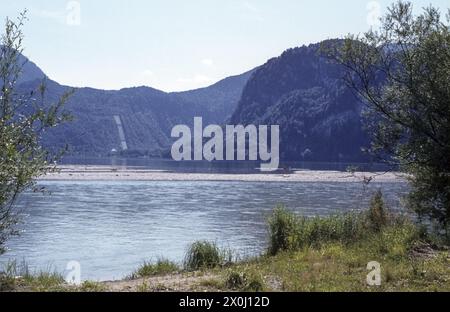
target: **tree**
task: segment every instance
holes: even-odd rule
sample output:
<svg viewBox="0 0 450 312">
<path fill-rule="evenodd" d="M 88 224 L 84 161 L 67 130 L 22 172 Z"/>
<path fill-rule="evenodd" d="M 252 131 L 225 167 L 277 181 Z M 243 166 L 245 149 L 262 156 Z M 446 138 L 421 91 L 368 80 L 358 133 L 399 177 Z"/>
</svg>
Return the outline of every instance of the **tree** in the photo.
<svg viewBox="0 0 450 312">
<path fill-rule="evenodd" d="M 449 31 L 450 9 L 446 21 L 442 21 L 440 11 L 432 6 L 423 9 L 420 15 L 414 15 L 412 3 L 399 1 L 388 8 L 388 12 L 381 20 L 381 27 L 377 30 L 371 30 L 362 36 L 348 36 L 340 46 L 326 47 L 329 55 L 343 65 L 346 73 L 344 78 L 347 83 L 367 104 L 367 127 L 372 135 L 370 151 L 391 163 L 399 165 L 400 169 L 410 175 L 411 192 L 408 196 L 410 207 L 422 217 L 427 217 L 443 226 L 446 230 L 450 223 L 450 35 Z"/>
<path fill-rule="evenodd" d="M 19 219 L 14 204 L 19 194 L 28 189 L 36 189 L 35 178 L 53 169 L 50 165 L 61 155 L 48 152 L 41 144 L 41 138 L 46 130 L 70 119 L 70 115 L 62 109 L 72 91 L 63 94 L 57 103 L 45 103 L 45 81 L 42 82 L 37 90 L 33 90 L 26 93 L 18 89 L 18 80 L 21 74 L 24 64 L 20 62 L 20 56 L 23 51 L 22 46 L 23 38 L 22 27 L 26 19 L 26 10 L 14 21 L 7 19 L 5 25 L 5 33 L 1 36 L 0 49 L 0 180 L 0 255 L 5 251 L 4 244 L 11 235 L 17 234 L 16 225 Z"/>
</svg>

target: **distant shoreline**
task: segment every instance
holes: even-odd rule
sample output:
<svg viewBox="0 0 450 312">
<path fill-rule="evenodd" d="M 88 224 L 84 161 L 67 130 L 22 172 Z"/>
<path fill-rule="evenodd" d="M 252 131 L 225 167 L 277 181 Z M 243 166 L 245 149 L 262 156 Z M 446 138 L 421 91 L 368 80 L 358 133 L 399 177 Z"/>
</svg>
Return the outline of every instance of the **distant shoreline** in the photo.
<svg viewBox="0 0 450 312">
<path fill-rule="evenodd" d="M 406 176 L 397 172 L 390 172 L 386 173 L 378 172 L 357 172 L 353 173 L 337 171 L 296 171 L 287 174 L 279 173 L 232 174 L 216 173 L 180 173 L 161 170 L 152 170 L 129 167 L 97 166 L 71 165 L 66 165 L 57 167 L 57 172 L 52 172 L 40 177 L 38 180 L 43 181 L 230 181 L 253 182 L 361 182 L 370 177 L 372 182 L 406 182 Z"/>
</svg>

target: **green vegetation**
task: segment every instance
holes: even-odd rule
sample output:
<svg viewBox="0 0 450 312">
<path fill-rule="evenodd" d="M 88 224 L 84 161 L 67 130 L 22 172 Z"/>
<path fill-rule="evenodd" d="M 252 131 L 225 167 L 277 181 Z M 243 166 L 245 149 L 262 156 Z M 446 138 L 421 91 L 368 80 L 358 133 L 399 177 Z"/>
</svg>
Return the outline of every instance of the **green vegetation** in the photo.
<svg viewBox="0 0 450 312">
<path fill-rule="evenodd" d="M 268 254 L 255 259 L 233 265 L 228 271 L 218 270 L 221 282 L 209 283 L 212 288 L 227 290 L 257 291 L 261 290 L 292 291 L 450 291 L 450 249 L 432 235 L 406 217 L 393 214 L 387 208 L 383 200 L 381 192 L 376 192 L 367 211 L 324 217 L 308 218 L 296 215 L 281 206 L 276 208 L 268 220 L 269 236 Z M 381 286 L 369 286 L 366 281 L 368 272 L 367 264 L 375 260 L 381 264 Z M 257 284 L 262 287 L 249 287 Z"/>
<path fill-rule="evenodd" d="M 55 291 L 59 290 L 64 282 L 62 275 L 50 269 L 33 273 L 31 273 L 27 264 L 25 263 L 18 263 L 13 261 L 6 264 L 2 274 L 0 277 L 0 291 L 11 291 L 17 288 L 33 291 Z"/>
<path fill-rule="evenodd" d="M 75 287 L 75 291 L 76 290 L 80 292 L 100 292 L 105 291 L 107 290 L 105 286 L 102 283 L 89 281 L 84 281 L 80 286 L 79 288 Z"/>
<path fill-rule="evenodd" d="M 412 4 L 399 1 L 390 7 L 379 31 L 370 31 L 362 37 L 349 37 L 342 45 L 332 41 L 331 56 L 347 69 L 346 81 L 368 105 L 366 126 L 373 138 L 370 152 L 398 166 L 410 176 L 412 190 L 408 197 L 408 205 L 420 218 L 425 217 L 438 226 L 435 234 L 406 217 L 396 215 L 388 211 L 380 191 L 375 194 L 367 211 L 312 218 L 296 215 L 281 206 L 276 208 L 268 220 L 269 236 L 267 253 L 257 258 L 233 263 L 233 254 L 228 250 L 221 250 L 215 242 L 199 241 L 189 246 L 185 256 L 183 273 L 192 290 L 197 286 L 229 290 L 257 291 L 266 290 L 301 291 L 450 291 L 450 186 L 450 87 L 450 34 L 449 30 L 450 14 L 446 23 L 441 21 L 440 13 L 433 7 L 427 7 L 422 15 L 413 16 Z M 17 95 L 15 86 L 21 70 L 18 60 L 23 36 L 21 30 L 25 18 L 22 14 L 17 23 L 7 20 L 5 35 L 1 38 L 0 85 L 0 255 L 5 241 L 16 232 L 17 217 L 12 208 L 19 193 L 34 186 L 33 179 L 49 170 L 50 153 L 41 147 L 41 132 L 69 119 L 61 110 L 70 93 L 66 93 L 53 105 L 44 104 L 45 85 L 36 91 L 42 101 Z M 24 290 L 41 291 L 107 291 L 106 284 L 86 281 L 79 288 L 66 285 L 61 275 L 49 270 L 31 274 L 26 266 L 9 263 L 0 275 L 0 291 Z M 181 271 L 177 265 L 167 260 L 159 260 L 154 264 L 144 263 L 130 278 L 143 280 L 121 282 L 140 291 L 173 289 L 157 276 Z M 300 100 L 310 107 L 309 98 L 326 98 L 322 89 L 298 90 L 283 102 L 283 107 L 297 106 Z M 367 284 L 368 264 L 375 261 L 380 264 L 381 286 L 371 286 Z M 302 114 L 290 116 L 297 123 L 306 117 Z M 308 149 L 304 157 L 310 157 L 312 152 Z M 207 277 L 201 279 L 196 270 Z M 193 279 L 199 285 L 191 285 Z"/>
<path fill-rule="evenodd" d="M 265 287 L 264 281 L 262 275 L 258 272 L 254 270 L 243 269 L 239 270 L 233 269 L 226 274 L 224 285 L 226 289 L 242 291 L 264 291 Z"/>
<path fill-rule="evenodd" d="M 370 241 L 372 246 L 378 246 L 377 250 L 393 255 L 401 248 L 402 254 L 406 252 L 413 242 L 426 238 L 426 233 L 419 227 L 404 217 L 390 214 L 385 207 L 381 192 L 377 192 L 372 199 L 370 207 L 367 211 L 350 213 L 342 215 L 309 218 L 298 216 L 282 207 L 277 207 L 269 220 L 269 232 L 270 236 L 269 247 L 269 255 L 275 255 L 282 252 L 290 252 L 305 249 L 319 249 L 325 245 L 336 243 L 347 246 Z"/>
<path fill-rule="evenodd" d="M 448 232 L 450 223 L 450 124 L 450 56 L 449 52 L 450 38 L 450 9 L 446 20 L 442 18 L 439 10 L 431 6 L 424 9 L 423 13 L 417 16 L 413 15 L 413 5 L 409 2 L 399 1 L 388 8 L 388 13 L 384 16 L 380 29 L 372 30 L 361 36 L 349 36 L 342 45 L 332 44 L 324 49 L 332 52 L 328 54 L 346 69 L 345 79 L 348 86 L 354 89 L 368 106 L 365 125 L 372 137 L 370 152 L 381 159 L 400 166 L 401 170 L 409 174 L 412 189 L 408 197 L 409 207 L 419 215 L 439 224 L 442 230 Z"/>
<path fill-rule="evenodd" d="M 232 252 L 228 250 L 221 250 L 215 242 L 202 241 L 198 241 L 190 245 L 186 253 L 184 264 L 184 268 L 189 271 L 192 271 L 202 269 L 209 269 L 224 265 L 228 262 L 232 262 Z"/>
<path fill-rule="evenodd" d="M 405 226 L 407 221 L 404 217 L 392 215 L 387 209 L 384 204 L 381 191 L 378 191 L 372 199 L 368 211 L 358 213 L 354 212 L 326 217 L 319 217 L 309 218 L 301 216 L 297 216 L 281 206 L 277 207 L 268 221 L 269 229 L 269 246 L 268 251 L 269 255 L 275 255 L 282 251 L 293 251 L 308 247 L 319 247 L 324 244 L 332 242 L 339 242 L 343 244 L 353 243 L 382 230 L 384 228 L 390 225 L 396 225 Z"/>
<path fill-rule="evenodd" d="M 245 269 L 255 271 L 265 277 L 266 290 L 285 291 L 450 291 L 450 263 L 448 251 L 436 252 L 427 256 L 413 256 L 414 244 L 406 244 L 415 240 L 410 231 L 401 229 L 396 231 L 392 229 L 381 235 L 365 239 L 357 243 L 346 245 L 339 242 L 328 243 L 314 248 L 304 248 L 297 251 L 281 253 L 273 257 L 264 257 L 252 263 L 243 265 L 237 264 L 235 270 Z M 366 279 L 369 272 L 366 265 L 371 261 L 378 261 L 381 265 L 381 286 L 368 286 Z M 387 237 L 394 240 L 390 242 L 386 241 Z"/>
<path fill-rule="evenodd" d="M 332 241 L 339 241 L 344 243 L 356 240 L 365 232 L 363 219 L 359 214 L 353 213 L 332 216 L 325 218 L 318 217 L 310 218 L 297 216 L 281 206 L 275 209 L 273 215 L 268 219 L 269 227 L 269 255 L 274 255 L 282 251 L 290 251 L 297 250 L 304 247 L 317 246 Z"/>
<path fill-rule="evenodd" d="M 54 103 L 47 103 L 45 99 L 46 87 L 43 82 L 37 90 L 25 93 L 18 88 L 18 82 L 21 75 L 23 64 L 19 61 L 22 51 L 23 34 L 21 29 L 26 18 L 24 11 L 16 22 L 6 19 L 5 31 L 0 40 L 0 187 L 0 255 L 5 252 L 3 245 L 11 235 L 17 235 L 18 231 L 14 228 L 19 220 L 13 205 L 19 194 L 25 190 L 34 188 L 35 184 L 34 179 L 50 170 L 49 164 L 58 158 L 42 147 L 41 142 L 41 137 L 44 132 L 70 119 L 69 115 L 63 111 L 63 107 L 71 92 L 65 93 Z"/>
<path fill-rule="evenodd" d="M 230 289 L 249 290 L 246 286 L 246 272 L 258 272 L 265 290 L 304 291 L 450 291 L 450 249 L 444 245 L 436 246 L 436 240 L 422 228 L 405 217 L 392 214 L 386 208 L 381 193 L 377 192 L 373 198 L 369 209 L 364 212 L 319 218 L 306 218 L 296 215 L 281 207 L 277 207 L 268 221 L 269 231 L 269 243 L 268 254 L 254 260 L 236 264 L 227 272 L 221 272 L 223 283 L 218 289 Z M 370 261 L 378 261 L 381 266 L 381 286 L 369 286 L 366 281 L 368 272 L 367 266 Z"/>
<path fill-rule="evenodd" d="M 195 259 L 193 266 L 185 266 L 189 270 L 200 269 L 209 277 L 190 286 L 190 290 L 275 291 L 450 291 L 450 254 L 448 246 L 407 217 L 393 214 L 388 209 L 379 190 L 374 195 L 366 211 L 323 217 L 308 218 L 296 215 L 281 206 L 274 209 L 273 213 L 268 219 L 268 246 L 267 253 L 255 258 L 229 264 L 227 268 L 221 267 L 223 253 L 215 243 L 197 242 L 191 245 L 187 252 L 186 259 Z M 368 263 L 374 261 L 381 264 L 381 286 L 371 286 L 367 284 Z M 145 281 L 145 290 L 153 289 Z"/>
<path fill-rule="evenodd" d="M 230 251 L 220 249 L 217 244 L 205 241 L 195 242 L 187 249 L 184 266 L 184 270 L 168 260 L 160 259 L 155 263 L 145 263 L 132 274 L 129 279 L 118 281 L 119 286 L 115 286 L 87 281 L 77 287 L 65 284 L 60 274 L 40 272 L 31 275 L 26 265 L 19 266 L 11 262 L 0 277 L 0 290 L 5 291 L 27 290 L 36 291 L 106 291 L 122 289 L 128 291 L 163 291 L 180 289 L 187 291 L 221 290 L 256 291 L 450 291 L 450 248 L 434 234 L 429 233 L 406 217 L 394 215 L 388 211 L 380 192 L 376 192 L 367 211 L 350 213 L 337 216 L 306 218 L 295 214 L 280 206 L 275 209 L 268 220 L 268 252 L 260 256 L 242 261 L 234 262 Z M 368 262 L 377 261 L 381 267 L 381 286 L 371 286 L 367 285 Z"/>
<path fill-rule="evenodd" d="M 372 199 L 370 203 L 370 208 L 366 215 L 367 220 L 366 224 L 369 226 L 369 230 L 376 232 L 381 231 L 389 222 L 389 216 L 383 200 L 382 193 L 379 189 Z"/>
<path fill-rule="evenodd" d="M 144 277 L 148 277 L 152 276 L 168 274 L 177 272 L 181 271 L 177 264 L 166 259 L 158 259 L 156 263 L 150 263 L 146 262 L 137 269 L 130 277 L 130 279 L 134 279 Z"/>
</svg>

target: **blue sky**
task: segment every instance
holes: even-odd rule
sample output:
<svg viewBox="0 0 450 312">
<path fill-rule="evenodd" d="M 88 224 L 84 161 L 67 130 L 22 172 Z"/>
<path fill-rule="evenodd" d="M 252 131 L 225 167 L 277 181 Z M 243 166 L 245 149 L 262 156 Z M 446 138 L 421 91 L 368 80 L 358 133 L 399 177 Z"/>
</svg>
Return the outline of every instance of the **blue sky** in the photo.
<svg viewBox="0 0 450 312">
<path fill-rule="evenodd" d="M 289 48 L 320 41 L 327 38 L 341 37 L 349 33 L 361 33 L 369 28 L 380 7 L 382 13 L 392 1 L 336 0 L 109 0 L 81 0 L 77 1 L 61 0 L 1 0 L 0 18 L 13 17 L 27 7 L 29 20 L 25 28 L 25 55 L 43 69 L 50 78 L 67 85 L 114 89 L 133 86 L 147 85 L 166 91 L 185 90 L 209 85 L 225 77 L 241 73 L 264 63 L 270 58 L 277 56 Z M 444 12 L 449 6 L 447 0 L 412 1 L 417 9 L 430 4 L 440 7 Z"/>
</svg>

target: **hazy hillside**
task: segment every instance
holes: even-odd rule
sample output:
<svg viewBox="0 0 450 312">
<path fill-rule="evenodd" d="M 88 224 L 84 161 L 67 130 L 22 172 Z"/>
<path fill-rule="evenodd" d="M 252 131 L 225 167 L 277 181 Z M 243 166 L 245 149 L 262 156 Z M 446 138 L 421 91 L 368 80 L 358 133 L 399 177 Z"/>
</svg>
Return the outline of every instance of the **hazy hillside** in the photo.
<svg viewBox="0 0 450 312">
<path fill-rule="evenodd" d="M 146 154 L 154 156 L 159 156 L 168 150 L 172 141 L 170 134 L 172 127 L 177 124 L 192 124 L 194 116 L 201 116 L 209 123 L 224 123 L 225 119 L 231 115 L 237 105 L 243 88 L 250 74 L 250 72 L 238 76 L 227 78 L 207 88 L 177 93 L 167 93 L 147 87 L 140 87 L 124 89 L 116 91 L 109 91 L 87 88 L 77 88 L 67 104 L 66 109 L 76 117 L 74 121 L 57 128 L 47 133 L 43 139 L 46 146 L 56 148 L 69 145 L 71 154 L 80 155 L 102 156 L 108 154 L 114 149 L 120 152 L 122 148 L 118 126 L 114 118 L 118 116 L 121 121 L 126 142 L 128 155 L 139 155 Z M 26 62 L 20 88 L 25 92 L 37 87 L 44 74 L 34 63 Z M 47 84 L 47 99 L 54 101 L 68 88 L 50 80 Z"/>
<path fill-rule="evenodd" d="M 78 88 L 66 107 L 73 113 L 75 120 L 46 134 L 44 141 L 47 146 L 58 147 L 68 144 L 72 154 L 98 156 L 107 155 L 114 149 L 120 152 L 123 148 L 119 133 L 121 132 L 115 118 L 119 119 L 125 138 L 128 156 L 145 154 L 155 156 L 166 155 L 171 143 L 170 132 L 175 124 L 191 124 L 194 116 L 203 116 L 204 123 L 224 124 L 227 120 L 232 124 L 279 124 L 281 129 L 280 151 L 283 160 L 342 161 L 361 161 L 366 159 L 360 148 L 367 145 L 367 139 L 362 129 L 361 114 L 362 106 L 341 80 L 342 74 L 341 68 L 318 56 L 318 44 L 288 50 L 279 57 L 271 59 L 264 65 L 246 73 L 227 78 L 209 87 L 185 92 L 167 93 L 147 87 L 128 88 L 116 91 L 107 91 L 88 88 Z M 44 73 L 34 64 L 30 62 L 25 65 L 22 87 L 25 91 L 36 87 Z M 48 85 L 48 99 L 54 100 L 68 88 L 49 80 Z"/>
<path fill-rule="evenodd" d="M 44 72 L 34 63 L 25 57 L 21 55 L 20 55 L 18 61 L 20 65 L 23 65 L 21 75 L 20 75 L 18 83 L 23 83 L 29 81 L 33 81 L 37 79 L 43 79 L 45 76 Z"/>
<path fill-rule="evenodd" d="M 252 74 L 256 69 L 243 73 L 244 74 L 229 77 L 222 80 L 211 86 L 204 88 L 189 91 L 173 93 L 173 94 L 178 96 L 189 102 L 200 104 L 204 109 L 203 116 L 207 124 L 220 124 L 230 117 L 236 108 L 241 97 L 244 86 Z"/>
<path fill-rule="evenodd" d="M 232 124 L 280 124 L 281 137 L 280 148 L 282 159 L 297 160 L 332 161 L 362 161 L 365 157 L 361 152 L 361 146 L 367 146 L 367 139 L 362 129 L 361 116 L 362 105 L 354 96 L 341 80 L 342 75 L 341 68 L 318 56 L 319 44 L 287 50 L 279 57 L 270 60 L 264 65 L 257 69 L 248 82 L 244 90 L 238 106 L 231 119 Z"/>
</svg>

